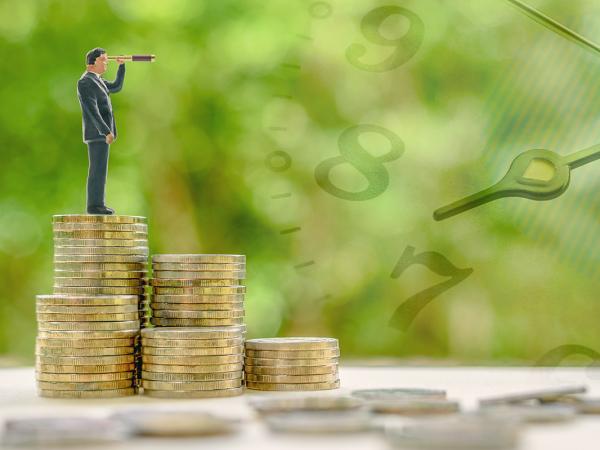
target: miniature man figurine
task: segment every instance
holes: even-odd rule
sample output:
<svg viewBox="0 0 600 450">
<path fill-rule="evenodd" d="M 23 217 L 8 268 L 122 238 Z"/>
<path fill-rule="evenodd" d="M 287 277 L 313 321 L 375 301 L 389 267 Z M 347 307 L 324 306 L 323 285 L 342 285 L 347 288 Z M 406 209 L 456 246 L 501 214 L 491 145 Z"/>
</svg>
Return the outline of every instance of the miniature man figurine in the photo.
<svg viewBox="0 0 600 450">
<path fill-rule="evenodd" d="M 108 60 L 106 52 L 103 48 L 95 48 L 86 53 L 86 71 L 78 81 L 77 92 L 82 111 L 83 139 L 88 148 L 89 164 L 87 183 L 87 214 L 114 214 L 114 210 L 105 206 L 105 187 L 107 174 L 109 154 L 109 146 L 117 137 L 117 130 L 109 95 L 120 91 L 123 85 L 125 73 L 124 59 L 117 59 L 119 66 L 115 82 L 104 81 L 101 76 L 107 70 Z"/>
</svg>

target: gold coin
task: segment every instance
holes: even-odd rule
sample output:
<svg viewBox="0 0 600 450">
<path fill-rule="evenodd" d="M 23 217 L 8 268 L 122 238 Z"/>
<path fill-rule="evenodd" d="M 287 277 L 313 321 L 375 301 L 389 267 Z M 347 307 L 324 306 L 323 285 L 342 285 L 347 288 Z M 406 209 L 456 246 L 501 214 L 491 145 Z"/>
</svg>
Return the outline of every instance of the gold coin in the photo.
<svg viewBox="0 0 600 450">
<path fill-rule="evenodd" d="M 232 279 L 236 280 L 245 278 L 245 271 L 204 271 L 200 272 L 182 271 L 161 271 L 153 268 L 154 277 L 157 279 L 172 279 L 179 280 L 206 279 L 210 280 L 221 279 Z"/>
<path fill-rule="evenodd" d="M 119 381 L 127 381 L 131 382 L 133 379 L 133 375 L 131 371 L 124 371 L 126 372 L 103 373 L 93 373 L 89 374 L 83 373 L 78 374 L 64 373 L 60 374 L 54 373 L 36 372 L 36 378 L 38 381 L 51 382 L 83 383 L 85 383 Z"/>
<path fill-rule="evenodd" d="M 116 279 L 141 279 L 147 277 L 147 271 L 70 271 L 54 270 L 54 276 L 60 278 L 92 279 L 103 279 L 107 278 Z"/>
<path fill-rule="evenodd" d="M 74 278 L 54 277 L 54 286 L 57 287 L 131 287 L 138 288 L 143 286 L 146 284 L 144 279 L 134 278 L 136 279 L 108 279 L 86 278 Z"/>
<path fill-rule="evenodd" d="M 109 398 L 131 396 L 136 394 L 137 392 L 135 388 L 130 388 L 106 390 L 86 391 L 68 391 L 56 390 L 38 389 L 38 395 L 42 397 L 51 398 Z"/>
<path fill-rule="evenodd" d="M 186 319 L 221 319 L 244 318 L 244 310 L 219 311 L 191 311 L 179 310 L 175 311 L 169 310 L 153 310 L 154 317 L 161 318 Z"/>
<path fill-rule="evenodd" d="M 64 263 L 75 264 L 75 263 L 108 264 L 106 263 L 115 264 L 138 264 L 147 262 L 147 255 L 58 255 L 54 254 L 54 264 Z"/>
<path fill-rule="evenodd" d="M 64 356 L 44 356 L 36 355 L 36 362 L 40 364 L 57 365 L 91 365 L 89 366 L 104 365 L 128 364 L 134 362 L 134 358 L 133 354 L 126 354 L 128 355 L 106 356 L 92 356 L 86 357 Z"/>
<path fill-rule="evenodd" d="M 232 294 L 242 294 L 246 292 L 246 286 L 241 286 L 218 287 L 165 287 L 155 286 L 153 290 L 154 294 L 160 295 L 164 294 L 190 295 L 202 295 L 206 294 L 209 295 Z"/>
<path fill-rule="evenodd" d="M 38 339 L 46 339 L 50 340 L 57 339 L 80 340 L 101 340 L 107 345 L 111 345 L 109 340 L 116 339 L 133 339 L 139 336 L 140 331 L 137 328 L 125 330 L 91 331 L 66 330 L 44 331 L 42 330 L 38 331 Z"/>
<path fill-rule="evenodd" d="M 54 245 L 57 247 L 75 247 L 98 248 L 110 247 L 113 248 L 136 247 L 146 247 L 148 243 L 147 239 L 128 240 L 126 239 L 87 239 L 65 238 L 54 238 Z"/>
<path fill-rule="evenodd" d="M 309 383 L 314 383 L 335 382 L 338 378 L 338 373 L 330 373 L 332 374 L 310 375 L 268 375 L 246 374 L 245 377 L 247 382 L 268 383 L 300 384 Z"/>
<path fill-rule="evenodd" d="M 241 364 L 243 361 L 243 357 L 241 354 L 237 355 L 202 356 L 160 356 L 143 354 L 143 360 L 144 364 L 181 365 L 190 365 L 192 366 L 203 365 Z"/>
<path fill-rule="evenodd" d="M 243 369 L 243 365 L 241 363 L 227 364 L 211 364 L 189 365 L 177 365 L 155 364 L 143 362 L 142 366 L 142 370 L 145 371 L 160 373 L 214 373 L 238 371 Z"/>
<path fill-rule="evenodd" d="M 153 270 L 158 271 L 196 272 L 197 271 L 245 271 L 245 264 L 241 263 L 208 263 L 204 264 L 182 263 L 155 263 L 153 265 Z"/>
<path fill-rule="evenodd" d="M 57 391 L 88 391 L 103 390 L 120 389 L 133 387 L 133 379 L 126 379 L 126 380 L 95 382 L 83 382 L 79 383 L 75 382 L 52 382 L 38 381 L 37 384 L 38 389 Z"/>
<path fill-rule="evenodd" d="M 54 232 L 69 231 L 97 231 L 120 232 L 138 232 L 147 234 L 148 230 L 148 225 L 143 223 L 130 224 L 112 223 L 96 223 L 90 222 L 86 223 L 66 222 L 59 223 L 57 222 L 52 225 Z"/>
<path fill-rule="evenodd" d="M 82 296 L 62 295 L 58 295 L 40 295 L 36 296 L 36 302 L 38 306 L 43 305 L 57 305 L 80 306 L 107 306 L 130 305 L 136 305 L 139 300 L 137 296 L 129 295 Z"/>
<path fill-rule="evenodd" d="M 92 315 L 97 314 L 121 314 L 134 312 L 138 312 L 138 305 L 132 304 L 128 305 L 106 306 L 78 306 L 56 305 L 50 305 L 38 304 L 35 311 L 39 313 L 78 314 Z"/>
<path fill-rule="evenodd" d="M 258 366 L 246 365 L 245 370 L 246 374 L 269 375 L 307 376 L 310 375 L 333 374 L 338 373 L 338 367 L 337 363 L 332 365 L 314 366 Z"/>
<path fill-rule="evenodd" d="M 308 350 L 286 351 L 262 350 L 258 350 L 246 349 L 246 356 L 256 358 L 281 359 L 311 359 L 315 358 L 319 359 L 328 358 L 335 358 L 340 356 L 339 349 L 335 349 L 322 350 Z"/>
<path fill-rule="evenodd" d="M 261 358 L 245 357 L 245 364 L 256 366 L 316 366 L 337 364 L 340 360 L 337 358 L 291 359 L 273 359 Z"/>
<path fill-rule="evenodd" d="M 192 263 L 196 264 L 217 263 L 245 263 L 246 258 L 245 255 L 210 254 L 159 254 L 157 255 L 153 255 L 152 259 L 154 263 Z"/>
<path fill-rule="evenodd" d="M 313 383 L 287 384 L 289 383 L 260 383 L 248 381 L 246 383 L 246 387 L 250 389 L 268 391 L 306 391 L 327 390 L 339 388 L 340 384 L 339 380 L 331 382 Z"/>
<path fill-rule="evenodd" d="M 279 338 L 267 338 L 251 339 L 246 342 L 246 348 L 254 350 L 288 350 L 292 351 L 299 350 L 321 350 L 333 348 L 339 348 L 339 343 L 337 339 L 333 338 L 309 337 L 283 337 Z"/>
<path fill-rule="evenodd" d="M 54 322 L 38 321 L 38 330 L 43 331 L 106 331 L 129 330 L 139 329 L 140 324 L 139 320 L 130 320 L 132 321 L 108 322 Z"/>
<path fill-rule="evenodd" d="M 239 303 L 244 301 L 244 294 L 214 295 L 161 295 L 156 293 L 153 297 L 153 302 L 159 303 L 180 304 L 188 304 L 221 303 L 227 304 L 232 303 Z"/>
<path fill-rule="evenodd" d="M 82 272 L 84 273 L 89 272 L 115 272 L 119 273 L 124 272 L 128 273 L 131 272 L 140 272 L 146 274 L 148 270 L 148 267 L 146 263 L 104 263 L 68 262 L 62 263 L 58 262 L 54 264 L 55 272 L 61 271 Z"/>
<path fill-rule="evenodd" d="M 181 327 L 145 329 L 141 333 L 143 339 L 174 339 L 172 340 L 190 339 L 194 340 L 199 339 L 238 339 L 242 337 L 246 330 L 245 325 L 234 327 L 216 327 L 208 328 Z"/>
<path fill-rule="evenodd" d="M 175 348 L 169 347 L 165 348 L 157 347 L 142 347 L 143 355 L 170 356 L 199 356 L 222 355 L 239 355 L 243 353 L 243 347 L 241 344 L 240 346 L 208 348 Z"/>
<path fill-rule="evenodd" d="M 110 348 L 129 347 L 133 346 L 135 342 L 135 338 L 107 339 L 66 339 L 58 338 L 42 339 L 38 337 L 36 341 L 39 345 L 47 348 L 66 349 L 80 349 L 84 350 L 96 348 L 101 348 L 105 347 Z"/>
<path fill-rule="evenodd" d="M 52 364 L 47 364 L 36 362 L 36 368 L 37 372 L 64 374 L 92 374 L 103 373 L 126 372 L 132 372 L 135 368 L 135 364 L 131 363 L 125 364 L 112 364 L 90 365 L 74 365 Z"/>
<path fill-rule="evenodd" d="M 134 255 L 147 257 L 149 252 L 147 246 L 129 247 L 118 247 L 114 246 L 110 247 L 100 246 L 91 247 L 81 246 L 61 246 L 55 245 L 54 249 L 56 256 L 81 255 Z"/>
<path fill-rule="evenodd" d="M 146 347 L 175 348 L 216 348 L 229 347 L 243 345 L 243 337 L 227 339 L 166 339 L 142 338 L 142 345 Z"/>
<path fill-rule="evenodd" d="M 63 322 L 96 322 L 129 321 L 138 319 L 138 315 L 137 311 L 132 313 L 101 314 L 75 314 L 53 313 L 37 313 L 37 321 Z"/>
<path fill-rule="evenodd" d="M 128 355 L 132 355 L 136 352 L 134 346 L 110 347 L 102 347 L 80 348 L 67 347 L 63 348 L 57 347 L 49 347 L 43 346 L 38 343 L 36 346 L 36 355 L 43 356 L 72 356 L 76 357 L 95 356 L 107 356 Z"/>
<path fill-rule="evenodd" d="M 67 295 L 71 294 L 76 296 L 87 295 L 143 295 L 145 291 L 143 287 L 76 287 L 54 286 L 54 293 L 57 294 Z"/>
<path fill-rule="evenodd" d="M 151 320 L 152 324 L 156 326 L 175 327 L 181 326 L 182 327 L 203 327 L 226 326 L 232 326 L 244 324 L 244 318 L 216 319 L 179 319 L 157 318 L 153 317 Z"/>
<path fill-rule="evenodd" d="M 197 391 L 201 390 L 204 391 L 225 389 L 242 387 L 242 379 L 214 381 L 187 381 L 181 382 L 159 381 L 142 379 L 142 385 L 145 389 L 156 390 L 183 391 Z"/>
<path fill-rule="evenodd" d="M 207 398 L 226 397 L 237 396 L 243 394 L 243 387 L 238 388 L 224 389 L 208 391 L 167 391 L 144 389 L 144 395 L 156 398 L 167 398 L 171 399 L 180 398 Z"/>
<path fill-rule="evenodd" d="M 71 214 L 67 215 L 53 215 L 53 223 L 107 223 L 130 224 L 147 223 L 147 217 L 138 216 L 116 215 L 92 215 Z"/>
<path fill-rule="evenodd" d="M 192 279 L 188 280 L 176 279 L 159 279 L 155 278 L 151 280 L 151 285 L 155 287 L 213 287 L 211 286 L 220 287 L 227 287 L 238 286 L 240 280 L 234 279 L 206 280 L 208 279 Z"/>
<path fill-rule="evenodd" d="M 103 239 L 134 240 L 147 240 L 148 236 L 147 232 L 131 231 L 118 231 L 96 230 L 79 230 L 63 231 L 55 230 L 53 233 L 54 238 L 63 239 L 93 239 L 97 240 L 100 239 L 105 240 Z"/>
<path fill-rule="evenodd" d="M 196 304 L 192 303 L 160 303 L 154 302 L 149 305 L 155 311 L 159 310 L 182 311 L 220 311 L 243 310 L 244 306 L 244 302 L 228 303 L 200 303 Z"/>
<path fill-rule="evenodd" d="M 177 373 L 155 372 L 142 371 L 142 379 L 148 380 L 177 382 L 206 381 L 238 380 L 241 380 L 243 375 L 242 371 L 241 371 L 206 373 Z"/>
</svg>

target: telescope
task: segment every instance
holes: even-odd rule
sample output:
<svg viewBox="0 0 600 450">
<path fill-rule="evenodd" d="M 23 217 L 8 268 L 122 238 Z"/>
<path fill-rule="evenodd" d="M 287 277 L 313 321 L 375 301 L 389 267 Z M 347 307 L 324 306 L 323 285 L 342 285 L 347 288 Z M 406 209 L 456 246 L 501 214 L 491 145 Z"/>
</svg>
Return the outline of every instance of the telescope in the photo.
<svg viewBox="0 0 600 450">
<path fill-rule="evenodd" d="M 109 60 L 113 60 L 122 59 L 126 61 L 139 62 L 155 62 L 155 55 L 114 55 L 112 56 L 107 56 L 108 61 Z"/>
</svg>

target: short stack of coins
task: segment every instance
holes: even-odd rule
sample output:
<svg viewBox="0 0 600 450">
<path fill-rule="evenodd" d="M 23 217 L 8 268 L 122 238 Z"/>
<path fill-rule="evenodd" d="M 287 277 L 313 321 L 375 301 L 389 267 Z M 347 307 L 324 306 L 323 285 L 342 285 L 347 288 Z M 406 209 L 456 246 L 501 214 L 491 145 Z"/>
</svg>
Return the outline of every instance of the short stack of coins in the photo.
<svg viewBox="0 0 600 450">
<path fill-rule="evenodd" d="M 247 340 L 245 346 L 245 379 L 247 388 L 266 391 L 309 391 L 335 389 L 339 387 L 338 365 L 340 352 L 338 340 L 333 338 L 309 337 L 290 337 L 288 338 L 264 338 Z"/>
<path fill-rule="evenodd" d="M 225 327 L 161 327 L 142 329 L 142 385 L 144 394 L 152 397 L 167 398 L 193 398 L 226 397 L 243 394 L 243 357 L 245 326 L 227 326 Z"/>
<path fill-rule="evenodd" d="M 36 342 L 36 374 L 38 393 L 41 397 L 62 398 L 102 398 L 134 395 L 136 391 L 136 376 L 135 355 L 136 341 L 139 337 L 140 323 L 138 315 L 138 297 L 133 295 L 88 295 L 84 296 L 56 294 L 36 296 L 36 310 L 38 322 L 38 334 Z"/>
<path fill-rule="evenodd" d="M 244 302 L 245 287 L 240 283 L 245 277 L 245 255 L 203 254 L 163 254 L 152 256 L 153 278 L 151 282 L 153 289 L 152 304 L 152 322 L 155 326 L 178 327 L 205 327 L 238 326 L 244 323 Z"/>
<path fill-rule="evenodd" d="M 148 228 L 146 218 L 137 216 L 111 215 L 55 215 L 53 219 L 55 277 L 54 282 L 54 293 L 66 295 L 137 295 L 139 300 L 139 315 L 143 327 L 149 324 L 150 314 L 145 293 L 147 282 L 148 262 Z"/>
</svg>

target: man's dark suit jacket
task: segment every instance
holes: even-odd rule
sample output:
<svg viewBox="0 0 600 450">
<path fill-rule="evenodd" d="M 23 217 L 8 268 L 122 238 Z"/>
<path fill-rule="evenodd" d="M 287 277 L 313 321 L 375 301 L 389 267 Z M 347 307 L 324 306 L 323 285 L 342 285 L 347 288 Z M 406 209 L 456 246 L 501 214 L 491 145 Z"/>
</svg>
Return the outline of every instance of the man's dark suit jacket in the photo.
<svg viewBox="0 0 600 450">
<path fill-rule="evenodd" d="M 105 136 L 111 132 L 117 138 L 117 131 L 111 103 L 109 95 L 120 91 L 123 85 L 125 73 L 125 64 L 119 65 L 116 78 L 114 82 L 109 82 L 99 78 L 93 73 L 89 72 L 85 72 L 78 81 L 77 88 L 78 96 L 82 110 L 83 122 L 83 138 L 84 142 L 99 141 L 105 141 Z"/>
</svg>

